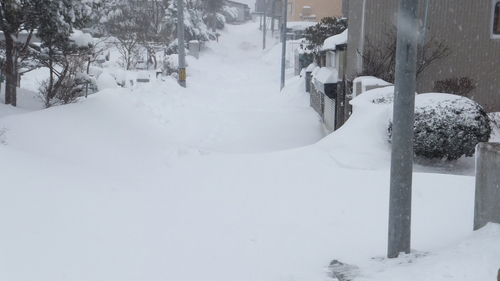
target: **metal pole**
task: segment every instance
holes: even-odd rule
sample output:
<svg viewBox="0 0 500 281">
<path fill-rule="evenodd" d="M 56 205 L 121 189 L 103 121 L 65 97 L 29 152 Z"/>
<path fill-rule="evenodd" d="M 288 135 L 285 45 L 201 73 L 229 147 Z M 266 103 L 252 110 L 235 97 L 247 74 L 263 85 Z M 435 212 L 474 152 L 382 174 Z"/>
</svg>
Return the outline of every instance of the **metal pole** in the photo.
<svg viewBox="0 0 500 281">
<path fill-rule="evenodd" d="M 425 41 L 427 26 L 428 19 L 429 5 L 430 0 L 427 0 L 426 3 L 425 15 L 424 20 L 423 34 L 421 42 L 421 47 L 420 62 L 421 64 L 424 63 L 424 59 L 425 51 L 424 47 L 425 45 Z"/>
<path fill-rule="evenodd" d="M 411 204 L 412 182 L 413 150 L 413 135 L 416 80 L 416 73 L 417 43 L 418 37 L 417 20 L 418 0 L 400 0 L 399 5 L 397 39 L 396 64 L 395 91 L 393 118 L 392 143 L 390 184 L 389 219 L 388 252 L 388 258 L 397 258 L 400 252 L 410 253 L 411 231 Z"/>
<path fill-rule="evenodd" d="M 177 33 L 178 31 L 178 53 L 179 75 L 178 82 L 182 87 L 186 87 L 186 79 L 185 56 L 185 52 L 184 31 L 184 27 L 183 4 L 183 0 L 177 0 L 178 16 Z"/>
<path fill-rule="evenodd" d="M 283 14 L 282 21 L 282 31 L 281 35 L 282 39 L 282 48 L 281 69 L 281 86 L 280 90 L 282 90 L 285 85 L 285 64 L 286 58 L 285 60 L 286 48 L 286 39 L 287 19 L 287 9 L 288 1 L 284 0 Z"/>
<path fill-rule="evenodd" d="M 267 48 L 266 47 L 266 18 L 267 14 L 266 10 L 264 10 L 264 14 L 263 29 L 263 49 Z M 265 5 L 265 9 L 267 8 Z"/>
</svg>

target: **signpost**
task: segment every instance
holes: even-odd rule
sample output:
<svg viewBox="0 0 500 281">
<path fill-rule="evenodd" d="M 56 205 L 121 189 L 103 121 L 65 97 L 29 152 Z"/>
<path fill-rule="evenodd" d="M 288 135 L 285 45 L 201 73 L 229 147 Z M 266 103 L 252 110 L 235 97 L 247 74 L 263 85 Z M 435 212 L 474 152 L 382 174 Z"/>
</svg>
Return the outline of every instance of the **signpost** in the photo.
<svg viewBox="0 0 500 281">
<path fill-rule="evenodd" d="M 280 90 L 282 90 L 285 85 L 285 76 L 286 48 L 286 41 L 287 21 L 287 8 L 288 4 L 287 0 L 284 0 L 283 14 L 282 21 L 282 31 L 281 35 L 282 39 L 282 48 L 281 69 L 281 85 Z"/>
<path fill-rule="evenodd" d="M 178 51 L 179 77 L 178 82 L 182 87 L 186 87 L 186 77 L 185 56 L 185 52 L 184 31 L 184 27 L 183 4 L 183 0 L 177 0 L 178 16 L 177 33 L 178 31 Z"/>
</svg>

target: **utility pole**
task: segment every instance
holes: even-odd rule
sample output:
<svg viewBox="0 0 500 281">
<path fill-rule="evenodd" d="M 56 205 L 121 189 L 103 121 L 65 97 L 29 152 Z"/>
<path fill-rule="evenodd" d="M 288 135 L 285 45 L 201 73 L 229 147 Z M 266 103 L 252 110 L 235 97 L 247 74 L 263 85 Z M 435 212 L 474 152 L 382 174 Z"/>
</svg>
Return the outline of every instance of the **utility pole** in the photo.
<svg viewBox="0 0 500 281">
<path fill-rule="evenodd" d="M 186 87 L 186 79 L 185 56 L 185 52 L 184 31 L 184 27 L 183 4 L 183 0 L 177 0 L 178 16 L 177 33 L 178 31 L 178 53 L 179 75 L 178 82 L 182 87 Z"/>
<path fill-rule="evenodd" d="M 264 14 L 263 27 L 263 49 L 267 48 L 266 47 L 266 18 L 267 14 L 266 10 L 264 10 Z M 264 9 L 266 9 L 267 8 L 265 4 Z"/>
<path fill-rule="evenodd" d="M 281 85 L 280 90 L 282 90 L 285 85 L 285 72 L 286 52 L 286 39 L 287 19 L 287 9 L 288 1 L 284 0 L 283 14 L 282 19 L 282 30 L 281 34 L 282 42 L 282 48 L 281 69 Z"/>
<path fill-rule="evenodd" d="M 418 0 L 400 0 L 399 5 L 397 35 L 396 65 L 392 139 L 389 215 L 388 258 L 397 258 L 401 252 L 410 253 L 411 249 L 411 217 L 413 150 L 413 136 L 416 76 L 417 42 L 418 37 L 417 20 Z"/>
</svg>

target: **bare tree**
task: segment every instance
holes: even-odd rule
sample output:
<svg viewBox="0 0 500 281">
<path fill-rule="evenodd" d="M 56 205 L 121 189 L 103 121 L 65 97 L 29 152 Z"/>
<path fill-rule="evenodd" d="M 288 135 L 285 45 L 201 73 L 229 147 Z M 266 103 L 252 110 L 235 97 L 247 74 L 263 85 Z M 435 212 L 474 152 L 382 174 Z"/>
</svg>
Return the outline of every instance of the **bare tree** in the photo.
<svg viewBox="0 0 500 281">
<path fill-rule="evenodd" d="M 366 38 L 367 46 L 362 54 L 358 49 L 358 54 L 362 57 L 364 64 L 363 70 L 356 75 L 359 76 L 374 76 L 394 84 L 395 76 L 396 55 L 397 37 L 397 29 L 395 25 L 386 24 L 387 27 L 384 33 L 385 39 L 381 44 L 375 44 L 370 41 L 368 37 Z M 418 54 L 417 63 L 417 77 L 430 65 L 441 59 L 445 58 L 452 53 L 451 49 L 442 42 L 433 37 L 423 45 L 419 44 L 417 47 Z"/>
<path fill-rule="evenodd" d="M 110 35 L 114 37 L 113 44 L 116 46 L 122 57 L 123 66 L 128 70 L 132 68 L 135 62 L 140 56 L 140 47 L 145 47 L 150 55 L 147 59 L 151 59 L 155 66 L 157 65 L 156 52 L 166 47 L 172 39 L 169 33 L 163 27 L 169 0 L 155 0 L 149 1 L 125 0 L 115 5 L 114 11 L 108 17 L 106 28 Z"/>
</svg>

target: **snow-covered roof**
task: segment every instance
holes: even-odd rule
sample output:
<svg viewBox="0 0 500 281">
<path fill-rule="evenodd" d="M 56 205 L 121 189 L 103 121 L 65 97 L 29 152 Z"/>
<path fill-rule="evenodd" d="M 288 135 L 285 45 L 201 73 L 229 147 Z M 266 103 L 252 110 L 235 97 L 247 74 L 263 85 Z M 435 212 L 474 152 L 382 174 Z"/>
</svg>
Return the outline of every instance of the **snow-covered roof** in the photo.
<svg viewBox="0 0 500 281">
<path fill-rule="evenodd" d="M 322 83 L 322 84 L 333 83 L 337 83 L 338 81 L 338 70 L 334 68 L 328 67 L 322 67 L 315 75 L 314 77 L 316 81 Z"/>
<path fill-rule="evenodd" d="M 348 35 L 348 31 L 346 28 L 346 30 L 339 34 L 329 37 L 324 41 L 322 49 L 325 50 L 332 50 L 336 49 L 336 46 L 339 45 L 345 44 L 347 43 Z"/>
<path fill-rule="evenodd" d="M 317 67 L 316 63 L 311 63 L 306 69 L 307 72 L 311 72 Z"/>
</svg>

